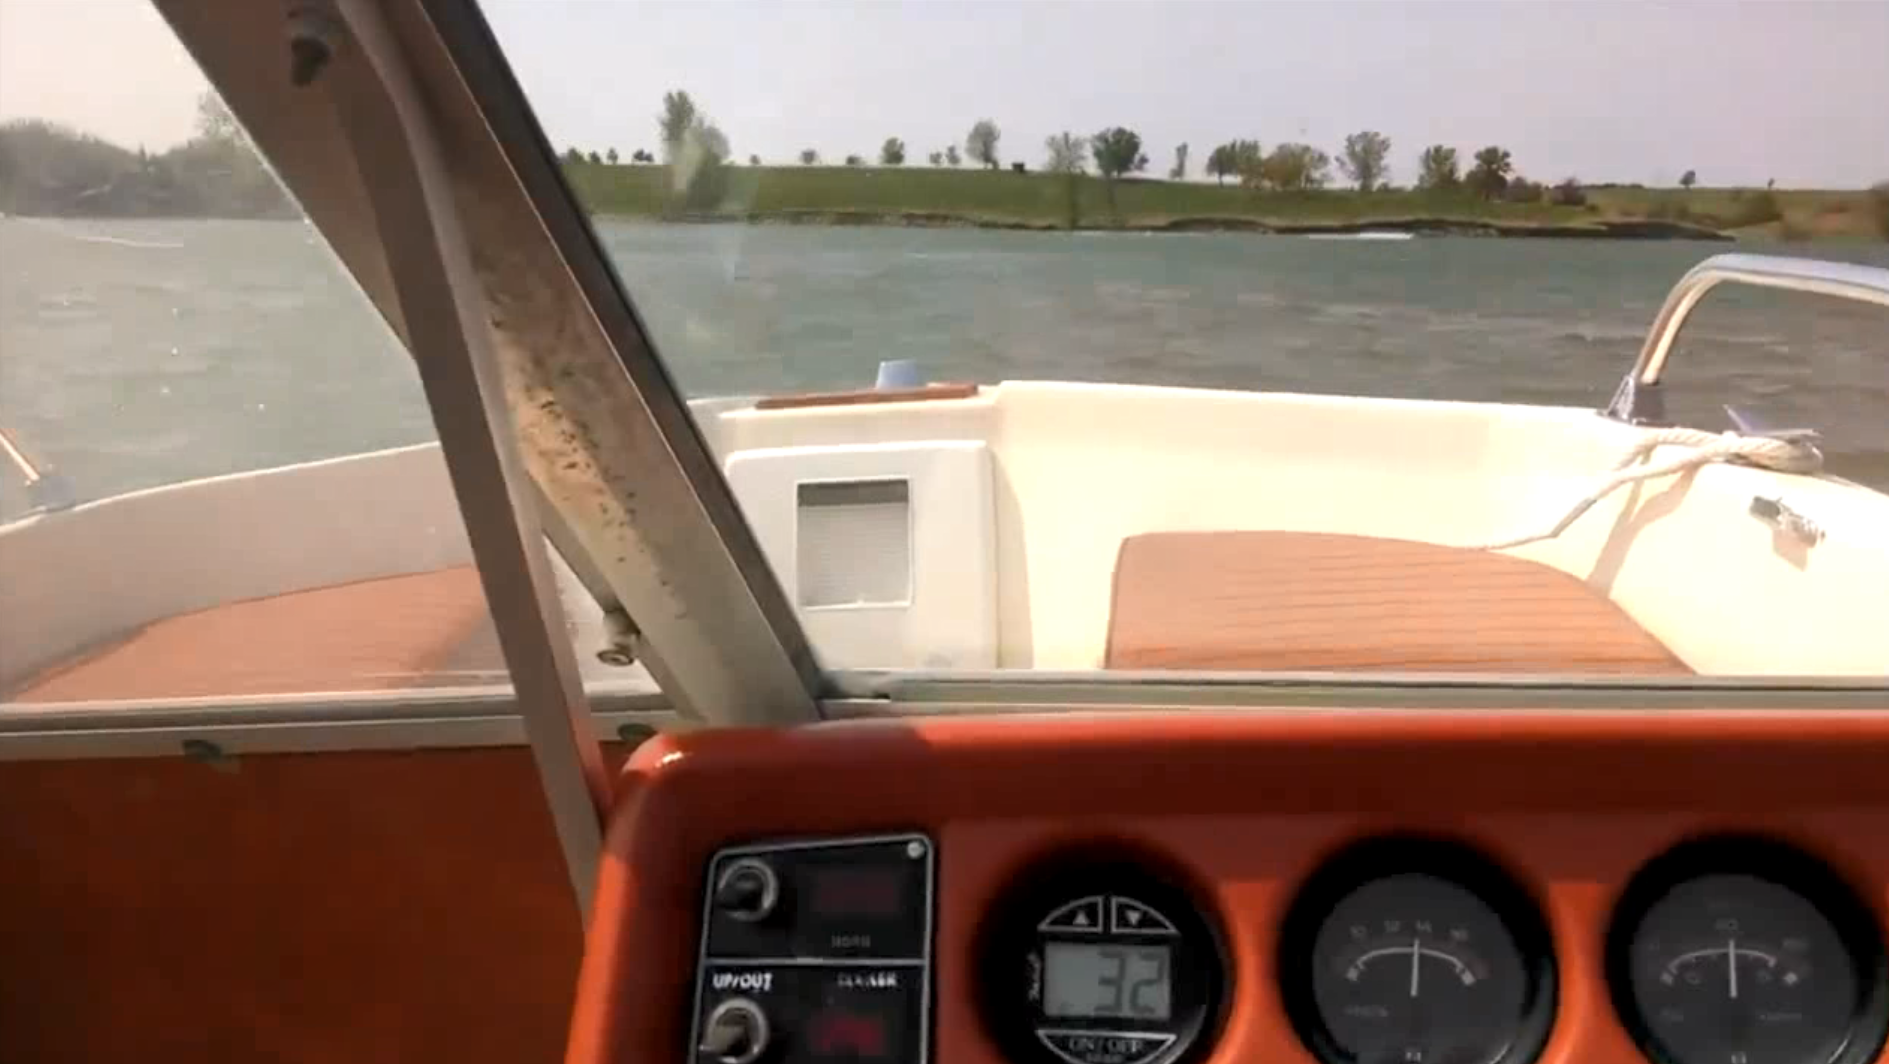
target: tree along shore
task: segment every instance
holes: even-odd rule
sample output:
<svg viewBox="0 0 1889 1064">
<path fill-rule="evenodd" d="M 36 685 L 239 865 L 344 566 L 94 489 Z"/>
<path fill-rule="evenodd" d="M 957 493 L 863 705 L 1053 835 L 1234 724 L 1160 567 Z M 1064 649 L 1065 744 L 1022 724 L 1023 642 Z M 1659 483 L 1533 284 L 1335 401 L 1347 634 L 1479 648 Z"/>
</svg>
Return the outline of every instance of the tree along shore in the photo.
<svg viewBox="0 0 1889 1064">
<path fill-rule="evenodd" d="M 661 220 L 1054 230 L 1227 231 L 1333 234 L 1373 230 L 1466 235 L 1654 239 L 1880 240 L 1870 192 L 1588 186 L 1582 206 L 1485 200 L 1465 191 L 1327 189 L 1287 192 L 1173 180 L 1123 179 L 1113 182 L 1112 207 L 1107 183 L 1098 177 L 1037 172 L 852 166 L 724 166 L 712 197 L 678 195 L 669 166 L 573 162 L 564 166 L 581 199 L 596 213 Z"/>
<path fill-rule="evenodd" d="M 1479 196 L 1465 189 L 1278 189 L 1136 176 L 921 165 L 739 165 L 717 159 L 677 181 L 678 164 L 613 163 L 572 152 L 563 157 L 566 172 L 586 205 L 598 214 L 678 221 L 1177 232 L 1222 231 L 1337 234 L 1375 230 L 1498 236 L 1657 239 L 1861 240 L 1889 238 L 1889 198 L 1881 192 L 1585 186 L 1576 197 L 1558 188 L 1529 201 Z M 0 213 L 47 216 L 285 218 L 299 215 L 218 102 L 205 99 L 197 138 L 161 154 L 133 151 L 44 122 L 18 121 L 0 126 Z M 903 159 L 903 145 L 889 143 L 883 155 Z"/>
</svg>

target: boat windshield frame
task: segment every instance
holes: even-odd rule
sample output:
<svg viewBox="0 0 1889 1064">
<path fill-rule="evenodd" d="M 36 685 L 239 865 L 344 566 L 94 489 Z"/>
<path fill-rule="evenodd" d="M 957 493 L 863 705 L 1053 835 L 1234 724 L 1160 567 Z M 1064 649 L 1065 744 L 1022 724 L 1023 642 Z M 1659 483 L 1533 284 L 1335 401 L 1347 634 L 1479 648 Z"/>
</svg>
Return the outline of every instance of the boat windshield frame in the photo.
<svg viewBox="0 0 1889 1064">
<path fill-rule="evenodd" d="M 510 668 L 518 676 L 507 630 L 542 629 L 557 604 L 504 595 L 488 571 L 516 560 L 479 549 L 483 528 L 496 520 L 526 519 L 557 546 L 681 716 L 714 724 L 786 725 L 818 719 L 821 674 L 808 641 L 630 296 L 590 225 L 491 29 L 470 0 L 254 4 L 154 1 L 287 188 L 417 362 Z M 421 336 L 433 321 L 412 322 L 413 293 L 452 273 L 459 336 Z M 492 430 L 453 439 L 448 427 L 474 413 L 472 392 L 439 392 L 430 378 L 452 362 L 468 362 Z M 505 472 L 470 461 L 489 449 L 509 458 Z M 513 505 L 479 513 L 478 496 L 507 498 Z M 412 186 L 416 198 L 399 203 L 388 189 Z"/>
<path fill-rule="evenodd" d="M 791 725 L 870 710 L 938 712 L 1021 705 L 1040 707 L 1437 706 L 1642 708 L 1656 706 L 1865 708 L 1881 702 L 1882 682 L 1830 677 L 1609 682 L 1595 677 L 1226 673 L 1188 674 L 822 670 L 809 640 L 621 276 L 610 261 L 477 0 L 337 0 L 289 5 L 288 46 L 281 43 L 281 9 L 190 0 L 154 0 L 285 183 L 410 351 L 416 347 L 401 310 L 401 230 L 376 189 L 430 160 L 440 171 L 421 187 L 436 215 L 459 231 L 466 300 L 479 312 L 463 347 L 503 415 L 493 421 L 497 446 L 516 452 L 522 499 L 607 612 L 620 611 L 629 638 L 678 717 L 712 725 Z M 511 615 L 522 603 L 493 599 L 497 626 L 540 624 L 545 618 Z M 287 75 L 300 54 L 320 55 L 301 88 Z M 429 396 L 436 424 L 456 416 Z M 489 478 L 483 489 L 508 494 L 515 486 Z M 417 362 L 455 356 L 418 350 Z M 467 507 L 469 531 L 481 519 Z"/>
<path fill-rule="evenodd" d="M 823 671 L 797 615 L 628 290 L 592 226 L 476 0 L 152 0 L 275 173 L 416 362 L 512 683 L 504 688 L 69 704 L 0 718 L 0 760 L 183 755 L 213 760 L 253 753 L 529 743 L 582 912 L 598 877 L 602 819 L 612 800 L 599 745 L 612 736 L 631 746 L 656 730 L 690 726 L 782 726 L 893 715 L 1014 712 L 1393 711 L 1743 711 L 1805 715 L 1882 710 L 1882 678 L 1614 680 L 1592 677 L 1234 673 Z M 547 562 L 546 539 L 564 556 L 663 694 L 580 680 Z"/>
</svg>

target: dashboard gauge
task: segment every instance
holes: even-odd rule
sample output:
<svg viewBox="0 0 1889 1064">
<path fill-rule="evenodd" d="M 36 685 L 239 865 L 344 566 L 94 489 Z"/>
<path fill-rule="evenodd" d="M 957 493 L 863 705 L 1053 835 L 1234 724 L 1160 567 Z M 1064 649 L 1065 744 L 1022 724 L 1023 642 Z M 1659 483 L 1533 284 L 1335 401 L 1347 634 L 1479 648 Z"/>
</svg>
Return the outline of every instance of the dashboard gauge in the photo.
<svg viewBox="0 0 1889 1064">
<path fill-rule="evenodd" d="M 1009 1060 L 1039 1064 L 1168 1064 L 1197 1059 L 1209 1052 L 1224 998 L 1225 965 L 1218 934 L 1186 892 L 1139 862 L 1067 856 L 1050 862 L 1007 892 L 995 912 L 981 943 L 985 1020 Z"/>
<path fill-rule="evenodd" d="M 1309 880 L 1288 917 L 1281 943 L 1280 976 L 1289 1014 L 1306 1045 L 1326 1064 L 1523 1064 L 1539 1053 L 1552 1018 L 1555 996 L 1554 968 L 1546 930 L 1526 894 L 1485 862 L 1453 844 L 1396 840 L 1372 843 L 1345 854 Z"/>
<path fill-rule="evenodd" d="M 1719 840 L 1687 845 L 1658 860 L 1637 878 L 1619 905 L 1609 939 L 1609 973 L 1617 1008 L 1647 1054 L 1661 1064 L 1851 1064 L 1874 1060 L 1882 1045 L 1889 1002 L 1885 994 L 1881 929 L 1868 911 L 1831 873 L 1803 856 L 1773 844 L 1747 840 Z"/>
</svg>

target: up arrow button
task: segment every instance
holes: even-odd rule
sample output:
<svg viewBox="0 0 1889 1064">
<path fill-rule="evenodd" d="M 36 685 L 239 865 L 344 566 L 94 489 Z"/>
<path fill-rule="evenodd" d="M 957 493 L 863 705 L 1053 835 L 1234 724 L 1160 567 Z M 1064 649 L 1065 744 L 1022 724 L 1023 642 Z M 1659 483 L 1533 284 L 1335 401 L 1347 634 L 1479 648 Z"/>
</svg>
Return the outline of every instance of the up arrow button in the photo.
<svg viewBox="0 0 1889 1064">
<path fill-rule="evenodd" d="M 1039 932 L 1052 932 L 1086 934 L 1101 934 L 1104 929 L 1104 897 L 1096 895 L 1078 899 L 1061 906 L 1050 913 L 1038 926 Z"/>
<path fill-rule="evenodd" d="M 1111 896 L 1110 901 L 1112 931 L 1117 934 L 1135 934 L 1177 936 L 1179 932 L 1173 923 L 1157 910 L 1135 899 L 1122 896 Z"/>
</svg>

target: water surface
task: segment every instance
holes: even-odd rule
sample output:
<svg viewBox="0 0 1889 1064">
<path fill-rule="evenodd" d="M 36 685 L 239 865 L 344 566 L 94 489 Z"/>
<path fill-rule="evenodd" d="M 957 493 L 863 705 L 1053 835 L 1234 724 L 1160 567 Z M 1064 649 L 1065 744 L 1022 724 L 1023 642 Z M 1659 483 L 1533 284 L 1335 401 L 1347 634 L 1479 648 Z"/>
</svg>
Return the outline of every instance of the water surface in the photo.
<svg viewBox="0 0 1889 1064">
<path fill-rule="evenodd" d="M 600 224 L 602 236 L 679 381 L 694 396 L 867 385 L 881 359 L 916 358 L 938 379 L 1057 379 L 1601 406 L 1629 364 L 1669 285 L 1722 244 L 1443 238 L 1377 242 L 1248 235 L 1052 234 L 958 230 Z M 186 479 L 429 440 L 433 433 L 414 369 L 311 228 L 299 222 L 5 220 L 0 220 L 0 423 L 69 476 L 85 499 Z M 1720 290 L 1699 312 L 1669 367 L 1672 412 L 1702 427 L 1724 427 L 1721 403 L 1750 408 L 1779 424 L 1816 426 L 1828 435 L 1832 470 L 1889 489 L 1889 313 L 1810 297 Z M 1889 247 L 1820 245 L 1776 250 L 1889 266 Z M 21 509 L 17 480 L 0 472 L 0 517 Z"/>
</svg>

